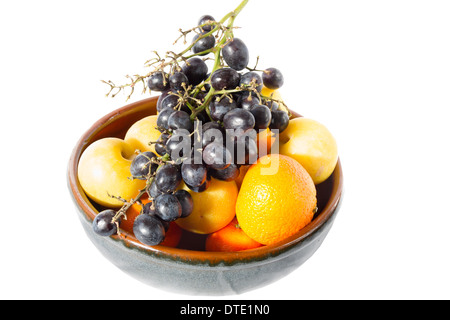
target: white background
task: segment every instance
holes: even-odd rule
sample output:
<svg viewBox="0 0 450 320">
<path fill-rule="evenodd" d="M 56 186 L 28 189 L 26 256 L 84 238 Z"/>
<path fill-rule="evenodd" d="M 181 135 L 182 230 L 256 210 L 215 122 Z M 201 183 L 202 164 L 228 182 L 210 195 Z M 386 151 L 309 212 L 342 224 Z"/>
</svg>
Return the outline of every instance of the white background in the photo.
<svg viewBox="0 0 450 320">
<path fill-rule="evenodd" d="M 285 1 L 251 0 L 236 22 L 236 36 L 246 40 L 253 62 L 261 55 L 260 68 L 276 67 L 283 71 L 286 82 L 281 92 L 290 108 L 327 126 L 337 139 L 345 177 L 344 203 L 332 229 L 322 246 L 313 257 L 293 273 L 272 285 L 239 296 L 225 297 L 236 299 L 450 299 L 450 210 L 448 204 L 450 193 L 449 149 L 450 67 L 450 5 L 448 1 Z M 67 188 L 66 169 L 71 151 L 80 136 L 100 117 L 125 104 L 125 95 L 105 99 L 107 88 L 100 80 L 125 81 L 124 75 L 144 72 L 143 65 L 153 50 L 170 51 L 180 28 L 192 28 L 202 14 L 211 14 L 218 19 L 236 7 L 240 1 L 136 1 L 54 1 L 2 1 L 0 5 L 0 55 L 1 129 L 0 282 L 0 299 L 191 299 L 206 298 L 170 294 L 142 284 L 126 275 L 106 260 L 88 240 L 80 224 Z M 137 92 L 130 102 L 148 97 Z"/>
</svg>

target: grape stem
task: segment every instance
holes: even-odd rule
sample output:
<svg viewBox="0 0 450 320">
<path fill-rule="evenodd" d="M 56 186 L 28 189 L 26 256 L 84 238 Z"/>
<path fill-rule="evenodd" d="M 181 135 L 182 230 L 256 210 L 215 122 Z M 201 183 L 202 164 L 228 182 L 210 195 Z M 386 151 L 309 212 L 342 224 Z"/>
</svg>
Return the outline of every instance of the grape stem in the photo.
<svg viewBox="0 0 450 320">
<path fill-rule="evenodd" d="M 229 18 L 230 20 L 227 29 L 224 35 L 219 43 L 211 50 L 215 53 L 214 65 L 211 72 L 211 75 L 218 69 L 220 65 L 220 60 L 222 48 L 226 45 L 227 42 L 234 37 L 233 31 L 234 23 L 236 18 L 242 10 L 247 4 L 249 0 L 244 0 L 236 9 L 225 16 L 220 22 L 221 24 L 225 23 Z M 208 108 L 213 96 L 216 94 L 216 90 L 212 86 L 210 90 L 205 98 L 204 103 L 193 112 L 191 116 L 191 120 L 195 119 L 199 113 Z M 206 80 L 206 82 L 210 81 L 211 76 Z"/>
<path fill-rule="evenodd" d="M 140 190 L 139 194 L 133 199 L 129 201 L 124 201 L 125 203 L 117 212 L 115 216 L 113 217 L 112 222 L 116 224 L 117 226 L 118 233 L 120 236 L 119 225 L 119 221 L 122 217 L 126 217 L 126 213 L 130 208 L 133 205 L 140 202 L 140 199 L 146 194 L 154 179 L 156 175 L 156 173 L 163 165 L 169 161 L 169 155 L 167 154 L 162 157 L 159 158 L 160 164 L 157 169 L 153 175 L 150 174 L 147 179 L 146 185 L 144 189 Z M 111 196 L 111 197 L 116 198 L 118 197 Z M 122 200 L 123 201 L 121 197 L 120 200 Z"/>
<path fill-rule="evenodd" d="M 155 69 L 144 75 L 137 75 L 131 76 L 127 75 L 126 78 L 130 80 L 130 82 L 122 85 L 117 85 L 109 79 L 108 81 L 100 80 L 105 84 L 109 85 L 110 89 L 106 96 L 114 97 L 126 88 L 130 88 L 130 92 L 127 97 L 127 101 L 130 99 L 135 90 L 135 88 L 138 83 L 142 83 L 143 87 L 142 93 L 146 92 L 148 88 L 145 80 L 155 73 L 163 71 L 166 67 L 170 67 L 171 71 L 175 69 L 181 69 L 179 65 L 180 62 L 185 62 L 190 58 L 208 53 L 214 52 L 216 57 L 213 71 L 216 70 L 220 64 L 220 50 L 228 40 L 234 36 L 232 31 L 235 19 L 245 6 L 249 0 L 244 0 L 236 9 L 225 16 L 218 22 L 210 22 L 201 26 L 212 25 L 214 26 L 211 31 L 201 35 L 191 44 L 188 47 L 178 54 L 171 52 L 167 52 L 165 58 L 163 58 L 156 52 L 154 52 L 156 57 L 147 61 L 144 65 L 147 67 L 155 67 Z M 222 30 L 219 43 L 216 47 L 205 51 L 190 55 L 187 57 L 183 56 L 192 49 L 196 43 L 202 39 L 212 35 L 219 30 Z M 186 38 L 186 35 L 197 30 L 199 26 L 186 31 L 181 31 L 182 35 L 175 41 L 175 43 L 182 37 Z M 229 24 L 225 27 L 224 23 L 230 20 Z"/>
</svg>

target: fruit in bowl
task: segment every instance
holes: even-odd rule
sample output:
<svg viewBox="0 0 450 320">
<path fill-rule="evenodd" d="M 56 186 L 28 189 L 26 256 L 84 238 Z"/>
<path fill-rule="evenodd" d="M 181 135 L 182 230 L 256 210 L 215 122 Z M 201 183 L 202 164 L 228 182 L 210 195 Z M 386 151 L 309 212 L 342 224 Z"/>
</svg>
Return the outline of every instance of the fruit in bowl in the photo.
<svg viewBox="0 0 450 320">
<path fill-rule="evenodd" d="M 331 175 L 335 168 L 338 160 L 338 155 L 337 144 L 331 132 L 322 124 L 315 120 L 306 118 L 298 118 L 290 121 L 287 128 L 280 136 L 280 153 L 291 157 L 298 161 L 308 172 L 315 184 L 319 184 L 326 180 Z"/>
<path fill-rule="evenodd" d="M 84 136 L 74 152 L 69 169 L 71 190 L 82 215 L 91 223 L 87 232 L 95 244 L 119 266 L 134 264 L 131 269 L 141 277 L 160 284 L 166 275 L 152 265 L 141 266 L 143 256 L 133 260 L 134 255 L 144 253 L 152 263 L 168 262 L 168 270 L 176 272 L 172 261 L 182 262 L 193 278 L 177 274 L 176 279 L 187 282 L 190 287 L 212 292 L 214 280 L 225 270 L 233 287 L 244 290 L 264 284 L 264 274 L 255 275 L 251 285 L 244 282 L 236 286 L 237 279 L 247 274 L 253 268 L 240 269 L 236 265 L 248 263 L 262 272 L 274 273 L 273 257 L 295 255 L 301 263 L 316 250 L 321 241 L 305 250 L 302 242 L 312 236 L 322 240 L 331 226 L 340 198 L 342 183 L 336 154 L 324 157 L 332 148 L 319 148 L 312 143 L 300 150 L 296 147 L 318 138 L 333 142 L 332 135 L 321 135 L 325 130 L 315 132 L 312 128 L 307 134 L 296 125 L 299 116 L 288 109 L 277 90 L 285 83 L 282 74 L 278 69 L 257 70 L 248 67 L 250 56 L 245 42 L 234 37 L 234 21 L 248 1 L 243 1 L 238 8 L 217 22 L 211 19 L 182 34 L 197 33 L 191 45 L 179 54 L 169 53 L 164 59 L 157 55 L 148 66 L 153 69 L 147 75 L 131 77 L 131 84 L 117 86 L 108 80 L 113 96 L 129 87 L 133 93 L 137 83 L 144 83 L 144 90 L 160 92 L 160 96 L 130 105 L 115 113 L 112 121 L 100 121 Z M 191 263 L 215 268 L 204 283 L 195 283 Z M 315 180 L 313 155 L 319 152 L 323 155 L 320 165 L 320 181 Z M 125 250 L 110 241 L 123 241 L 127 248 L 139 247 L 139 253 Z M 215 55 L 212 68 L 200 56 Z M 202 41 L 214 34 L 216 41 Z M 152 275 L 143 274 L 141 270 L 152 270 Z M 289 262 L 282 267 L 291 270 Z M 231 268 L 220 269 L 224 264 Z M 219 287 L 225 294 L 227 288 Z"/>
<path fill-rule="evenodd" d="M 122 139 L 114 138 L 105 138 L 94 143 L 84 152 L 80 160 L 78 172 L 78 177 L 84 190 L 89 197 L 100 205 L 113 208 L 122 206 L 123 202 L 110 196 L 113 195 L 120 195 L 125 198 L 131 198 L 137 196 L 139 192 L 146 184 L 140 180 L 128 180 L 130 167 L 134 154 L 134 150 L 126 143 Z"/>
<path fill-rule="evenodd" d="M 271 154 L 260 158 L 247 172 L 240 190 L 236 206 L 237 219 L 244 232 L 255 241 L 265 245 L 272 244 L 285 239 L 294 234 L 311 222 L 317 207 L 316 188 L 308 172 L 294 159 L 283 155 Z"/>
</svg>

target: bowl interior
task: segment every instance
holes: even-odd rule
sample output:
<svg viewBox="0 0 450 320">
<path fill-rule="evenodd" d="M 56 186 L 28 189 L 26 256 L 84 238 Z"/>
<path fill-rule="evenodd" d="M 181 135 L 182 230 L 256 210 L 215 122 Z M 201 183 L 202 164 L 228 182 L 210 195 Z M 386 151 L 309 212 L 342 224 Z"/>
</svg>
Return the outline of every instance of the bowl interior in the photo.
<svg viewBox="0 0 450 320">
<path fill-rule="evenodd" d="M 297 233 L 281 242 L 275 244 L 241 252 L 228 252 L 224 253 L 203 251 L 206 236 L 194 234 L 184 231 L 179 248 L 173 248 L 158 246 L 150 247 L 142 244 L 131 234 L 123 232 L 121 237 L 113 236 L 113 240 L 122 241 L 129 247 L 135 247 L 154 255 L 160 255 L 184 261 L 194 261 L 214 263 L 230 263 L 234 261 L 258 258 L 269 255 L 276 255 L 308 237 L 312 233 L 314 232 L 331 217 L 339 204 L 342 192 L 342 170 L 340 160 L 333 174 L 327 181 L 316 186 L 317 190 L 318 204 L 319 209 L 311 223 Z M 82 153 L 89 145 L 98 140 L 107 137 L 124 138 L 128 128 L 137 121 L 147 116 L 156 114 L 157 97 L 153 97 L 129 105 L 114 111 L 97 121 L 80 139 L 74 149 L 69 162 L 68 171 L 69 188 L 72 193 L 74 201 L 87 220 L 92 221 L 103 208 L 89 199 L 83 191 L 77 178 L 78 162 Z M 293 117 L 301 117 L 293 112 Z"/>
</svg>

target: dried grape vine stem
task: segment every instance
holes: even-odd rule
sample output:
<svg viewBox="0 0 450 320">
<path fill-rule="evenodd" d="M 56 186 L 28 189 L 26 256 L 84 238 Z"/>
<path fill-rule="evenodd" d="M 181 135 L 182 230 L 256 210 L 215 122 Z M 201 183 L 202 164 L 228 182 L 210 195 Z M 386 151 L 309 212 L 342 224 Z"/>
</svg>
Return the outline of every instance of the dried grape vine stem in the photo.
<svg viewBox="0 0 450 320">
<path fill-rule="evenodd" d="M 137 196 L 129 201 L 116 196 L 110 195 L 110 197 L 115 198 L 119 200 L 124 202 L 124 204 L 117 212 L 112 221 L 114 223 L 117 225 L 119 234 L 120 236 L 119 222 L 122 217 L 126 217 L 126 213 L 134 204 L 138 203 L 143 196 L 148 193 L 149 188 L 151 185 L 155 177 L 155 174 L 149 174 L 146 184 L 145 188 L 141 190 Z M 159 165 L 158 168 L 155 172 L 159 170 L 165 163 L 169 162 L 169 155 L 165 155 L 165 156 L 158 158 Z M 150 160 L 148 164 L 149 166 L 154 162 Z"/>
<path fill-rule="evenodd" d="M 148 87 L 145 80 L 157 72 L 164 71 L 165 68 L 170 68 L 172 71 L 181 69 L 179 65 L 181 62 L 185 62 L 192 57 L 204 55 L 206 53 L 214 52 L 215 56 L 214 71 L 220 66 L 220 52 L 224 45 L 233 38 L 233 34 L 234 22 L 236 18 L 242 10 L 247 4 L 249 0 L 244 0 L 235 10 L 227 14 L 218 22 L 212 22 L 201 25 L 186 31 L 181 31 L 182 35 L 175 42 L 184 37 L 186 40 L 186 35 L 192 32 L 197 32 L 196 30 L 200 27 L 210 25 L 214 26 L 211 31 L 200 35 L 196 40 L 181 52 L 177 54 L 171 51 L 167 52 L 165 58 L 163 58 L 156 52 L 154 52 L 156 57 L 147 61 L 145 64 L 146 67 L 154 67 L 154 70 L 151 71 L 144 75 L 137 75 L 131 76 L 127 74 L 126 78 L 131 79 L 129 83 L 121 85 L 117 85 L 110 80 L 100 80 L 111 87 L 106 96 L 114 97 L 126 88 L 130 88 L 130 92 L 127 97 L 127 102 L 133 94 L 138 83 L 142 83 L 143 87 L 143 94 L 147 91 Z M 184 55 L 190 51 L 195 45 L 199 41 L 211 35 L 220 30 L 222 31 L 218 44 L 214 47 L 203 52 L 195 53 L 185 57 Z M 229 20 L 228 26 L 224 24 Z"/>
</svg>

